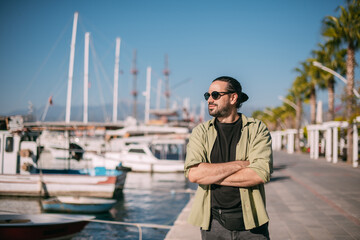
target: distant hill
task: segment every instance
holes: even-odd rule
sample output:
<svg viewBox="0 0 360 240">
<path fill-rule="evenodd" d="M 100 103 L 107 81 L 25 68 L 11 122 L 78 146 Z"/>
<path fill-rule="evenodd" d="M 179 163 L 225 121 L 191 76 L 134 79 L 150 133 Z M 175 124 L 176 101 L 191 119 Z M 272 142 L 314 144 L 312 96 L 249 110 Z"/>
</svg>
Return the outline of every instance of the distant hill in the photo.
<svg viewBox="0 0 360 240">
<path fill-rule="evenodd" d="M 100 106 L 89 106 L 88 111 L 88 122 L 108 122 L 112 120 L 112 104 L 107 104 L 104 107 Z M 45 121 L 65 121 L 65 106 L 55 105 L 49 106 L 49 109 Z M 129 105 L 128 102 L 120 101 L 118 105 L 118 119 L 121 120 L 125 119 L 128 116 L 132 116 L 132 105 Z M 73 106 L 71 109 L 71 121 L 83 121 L 83 106 Z M 252 113 L 257 110 L 263 110 L 266 108 L 262 106 L 255 106 L 244 104 L 239 111 L 249 117 L 251 117 Z M 6 116 L 17 115 L 27 115 L 29 110 L 24 108 L 16 111 L 5 113 L 0 113 L 0 115 Z M 41 120 L 45 107 L 43 107 L 34 109 L 33 114 L 36 120 Z M 137 115 L 138 119 L 143 120 L 144 118 L 144 104 L 140 103 L 137 106 Z M 304 104 L 304 110 L 305 118 L 310 122 L 310 107 L 308 104 Z M 327 103 L 323 103 L 323 118 L 325 121 L 326 113 L 328 108 Z M 205 120 L 212 118 L 208 114 L 206 109 Z M 196 108 L 196 113 L 200 113 L 200 107 Z M 181 113 L 179 109 L 179 113 L 181 117 Z"/>
<path fill-rule="evenodd" d="M 88 111 L 88 122 L 108 122 L 112 120 L 112 104 L 107 104 L 104 106 L 89 106 Z M 66 106 L 57 105 L 56 104 L 49 107 L 47 114 L 44 121 L 65 121 Z M 125 119 L 127 116 L 132 115 L 132 105 L 130 108 L 127 103 L 123 102 L 119 102 L 118 115 L 118 120 Z M 71 121 L 83 121 L 83 106 L 71 106 Z M 35 118 L 35 120 L 40 121 L 44 112 L 45 106 L 33 109 L 33 113 L 32 114 Z M 28 109 L 21 109 L 6 113 L 1 113 L 0 115 L 8 116 L 15 115 L 28 115 Z M 144 104 L 138 104 L 138 118 L 144 119 Z"/>
</svg>

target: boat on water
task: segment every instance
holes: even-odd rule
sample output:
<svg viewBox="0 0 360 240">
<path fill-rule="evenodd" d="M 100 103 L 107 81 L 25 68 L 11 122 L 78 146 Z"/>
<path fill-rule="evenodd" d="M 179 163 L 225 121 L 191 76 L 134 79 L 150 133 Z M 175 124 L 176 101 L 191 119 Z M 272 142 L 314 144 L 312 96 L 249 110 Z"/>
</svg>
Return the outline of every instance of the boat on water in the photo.
<svg viewBox="0 0 360 240">
<path fill-rule="evenodd" d="M 88 151 L 84 152 L 81 161 L 87 162 L 91 162 L 92 166 L 103 166 L 109 169 L 115 168 L 120 164 L 124 167 L 128 167 L 135 172 L 153 172 L 166 173 L 183 172 L 186 146 L 188 135 L 188 129 L 175 127 L 161 126 L 129 126 L 117 131 L 107 131 L 108 143 L 104 152 L 100 153 L 93 151 Z M 47 140 L 47 146 L 53 148 L 50 145 L 51 140 Z M 80 163 L 74 162 L 74 165 Z M 59 150 L 61 147 L 57 147 Z"/>
<path fill-rule="evenodd" d="M 79 169 L 89 167 L 104 167 L 107 169 L 116 169 L 120 164 L 124 167 L 129 167 L 132 171 L 141 172 L 183 172 L 183 170 L 188 134 L 188 129 L 176 127 L 160 126 L 128 126 L 120 130 L 109 130 L 104 137 L 108 139 L 104 147 L 103 141 L 98 141 L 98 147 L 95 147 L 95 140 L 92 145 L 93 151 L 85 151 L 86 146 L 83 146 L 81 141 L 74 137 L 66 138 L 65 133 L 60 131 L 54 131 L 44 130 L 39 137 L 38 143 L 43 149 L 38 165 L 43 167 L 54 166 L 60 167 L 68 164 L 73 169 Z"/>
<path fill-rule="evenodd" d="M 118 170 L 114 168 L 109 170 L 102 166 L 88 166 L 80 165 L 77 169 L 70 166 L 66 160 L 62 160 L 63 166 L 50 165 L 54 163 L 51 160 L 45 169 L 38 161 L 39 147 L 34 136 L 30 136 L 29 133 L 22 131 L 13 132 L 6 130 L 0 130 L 0 195 L 17 196 L 61 196 L 59 195 L 111 198 L 118 195 L 122 191 L 126 179 L 127 171 Z M 63 151 L 69 152 L 69 149 Z"/>
<path fill-rule="evenodd" d="M 32 173 L 27 175 L 17 174 L 0 174 L 0 195 L 13 196 L 57 196 L 61 195 L 112 198 L 122 191 L 125 183 L 126 175 L 125 171 L 112 170 L 114 171 L 104 170 L 105 174 L 98 173 L 97 175 L 93 175 L 90 173 L 78 174 L 77 171 L 70 171 L 64 170 L 63 174 L 58 171 L 53 171 L 45 169 L 43 173 Z"/>
<path fill-rule="evenodd" d="M 105 152 L 105 158 L 108 159 L 108 164 L 113 163 L 121 162 L 123 166 L 131 168 L 133 172 L 154 172 L 161 173 L 184 172 L 184 158 L 183 149 L 184 145 L 183 141 L 179 141 L 179 142 L 171 144 L 167 143 L 166 148 L 167 150 L 165 156 L 169 156 L 166 158 L 160 158 L 165 154 L 161 154 L 163 149 L 162 149 L 159 144 L 157 149 L 154 145 L 153 147 L 153 152 L 148 145 L 144 144 L 132 144 L 124 147 L 122 151 L 116 152 Z"/>
<path fill-rule="evenodd" d="M 95 198 L 85 197 L 77 197 L 61 196 L 56 197 L 47 199 L 43 199 L 41 202 L 43 210 L 50 212 L 57 212 L 78 213 L 100 213 L 109 211 L 117 202 L 116 200 L 112 199 Z"/>
<path fill-rule="evenodd" d="M 75 215 L 55 214 L 0 214 L 0 239 L 14 240 L 33 239 L 37 239 L 41 240 L 46 239 L 69 239 L 81 231 L 88 224 L 89 220 L 94 219 L 94 216 Z"/>
<path fill-rule="evenodd" d="M 0 195 L 15 196 L 60 196 L 64 195 L 69 196 L 80 196 L 93 197 L 112 198 L 122 191 L 126 178 L 126 171 L 110 170 L 103 168 L 88 169 L 79 170 L 58 170 L 50 169 L 32 170 L 29 175 L 11 174 L 0 174 Z"/>
</svg>

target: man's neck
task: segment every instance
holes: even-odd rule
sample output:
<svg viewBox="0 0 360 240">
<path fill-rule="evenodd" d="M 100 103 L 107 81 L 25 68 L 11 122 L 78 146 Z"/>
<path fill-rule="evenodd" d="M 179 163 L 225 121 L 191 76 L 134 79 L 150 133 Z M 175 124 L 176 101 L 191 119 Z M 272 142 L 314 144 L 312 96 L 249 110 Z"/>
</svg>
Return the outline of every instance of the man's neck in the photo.
<svg viewBox="0 0 360 240">
<path fill-rule="evenodd" d="M 231 123 L 235 122 L 239 119 L 240 115 L 237 112 L 237 111 L 233 113 L 228 116 L 224 117 L 218 117 L 217 120 L 221 123 Z"/>
</svg>

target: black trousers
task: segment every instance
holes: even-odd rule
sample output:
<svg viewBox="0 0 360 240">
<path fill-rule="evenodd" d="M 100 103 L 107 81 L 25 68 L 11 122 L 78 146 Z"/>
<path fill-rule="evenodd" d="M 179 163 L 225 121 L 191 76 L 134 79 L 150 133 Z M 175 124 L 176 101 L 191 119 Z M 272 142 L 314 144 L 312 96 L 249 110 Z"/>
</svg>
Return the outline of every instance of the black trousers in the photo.
<svg viewBox="0 0 360 240">
<path fill-rule="evenodd" d="M 201 234 L 202 240 L 257 240 L 270 240 L 268 228 L 268 223 L 265 224 L 257 228 L 251 229 L 252 230 L 240 231 L 232 231 L 225 228 L 215 219 L 212 219 L 211 222 L 210 229 L 208 230 L 201 230 Z"/>
</svg>

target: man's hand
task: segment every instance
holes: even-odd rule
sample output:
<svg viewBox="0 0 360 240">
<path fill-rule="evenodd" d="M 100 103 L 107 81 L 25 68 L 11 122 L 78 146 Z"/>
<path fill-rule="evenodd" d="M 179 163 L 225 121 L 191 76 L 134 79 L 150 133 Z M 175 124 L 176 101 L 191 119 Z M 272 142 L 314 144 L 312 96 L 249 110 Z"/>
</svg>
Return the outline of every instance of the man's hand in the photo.
<svg viewBox="0 0 360 240">
<path fill-rule="evenodd" d="M 214 184 L 218 184 L 226 178 L 237 172 L 242 169 L 244 169 L 250 164 L 249 161 L 230 161 L 232 162 L 220 163 L 202 163 L 192 166 L 189 171 L 189 180 L 195 183 L 207 185 Z"/>
</svg>

